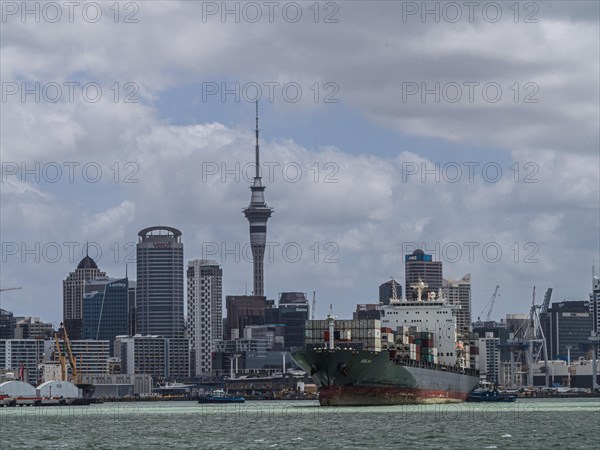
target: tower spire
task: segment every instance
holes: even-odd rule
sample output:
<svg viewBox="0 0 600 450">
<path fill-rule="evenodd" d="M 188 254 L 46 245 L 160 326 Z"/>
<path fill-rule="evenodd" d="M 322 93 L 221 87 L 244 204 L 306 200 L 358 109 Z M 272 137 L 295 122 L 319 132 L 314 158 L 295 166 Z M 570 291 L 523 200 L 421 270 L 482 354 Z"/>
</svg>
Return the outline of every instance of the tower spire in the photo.
<svg viewBox="0 0 600 450">
<path fill-rule="evenodd" d="M 255 134 L 256 138 L 255 149 L 255 160 L 256 168 L 255 166 L 256 173 L 255 177 L 256 179 L 260 179 L 260 168 L 259 145 L 259 129 L 258 122 L 259 124 L 258 111 L 258 100 L 256 100 L 256 119 Z"/>
</svg>

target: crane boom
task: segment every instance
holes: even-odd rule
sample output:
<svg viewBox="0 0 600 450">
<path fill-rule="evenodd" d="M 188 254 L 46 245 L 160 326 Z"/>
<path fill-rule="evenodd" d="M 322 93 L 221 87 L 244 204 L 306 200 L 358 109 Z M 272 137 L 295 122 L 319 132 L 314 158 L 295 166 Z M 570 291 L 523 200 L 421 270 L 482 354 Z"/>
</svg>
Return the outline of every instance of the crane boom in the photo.
<svg viewBox="0 0 600 450">
<path fill-rule="evenodd" d="M 479 322 L 480 321 L 480 317 L 486 310 L 487 309 L 486 321 L 490 321 L 491 316 L 495 302 L 500 286 L 498 285 L 497 284 L 490 300 L 483 309 L 478 317 Z"/>
<path fill-rule="evenodd" d="M 551 299 L 553 288 L 548 288 L 544 296 L 544 299 L 541 311 L 539 312 L 543 313 L 546 313 L 549 307 Z"/>
<path fill-rule="evenodd" d="M 23 288 L 21 287 L 12 287 L 10 288 L 0 288 L 0 292 L 15 290 L 19 290 Z"/>
<path fill-rule="evenodd" d="M 54 334 L 56 351 L 58 355 L 61 367 L 61 381 L 67 381 L 66 364 L 66 362 L 59 342 L 58 333 L 55 332 Z"/>
<path fill-rule="evenodd" d="M 61 325 L 63 332 L 63 337 L 65 345 L 71 366 L 73 382 L 76 383 L 80 382 L 77 367 L 77 363 L 75 358 L 72 352 L 71 346 L 66 329 L 62 322 Z"/>
<path fill-rule="evenodd" d="M 496 287 L 492 296 L 490 306 L 487 315 L 487 321 L 490 321 L 491 316 L 494 305 L 499 289 L 500 285 L 496 285 Z"/>
</svg>

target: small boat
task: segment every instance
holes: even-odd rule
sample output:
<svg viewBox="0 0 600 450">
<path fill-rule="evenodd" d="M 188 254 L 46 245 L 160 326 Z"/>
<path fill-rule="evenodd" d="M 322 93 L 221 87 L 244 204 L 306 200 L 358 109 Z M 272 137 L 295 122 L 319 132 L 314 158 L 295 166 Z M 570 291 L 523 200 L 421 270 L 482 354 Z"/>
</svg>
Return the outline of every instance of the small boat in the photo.
<svg viewBox="0 0 600 450">
<path fill-rule="evenodd" d="M 208 395 L 199 397 L 198 403 L 205 404 L 209 403 L 216 404 L 239 403 L 245 403 L 245 398 L 241 396 L 239 397 L 230 396 L 225 394 L 224 390 L 218 389 L 213 391 Z"/>
<path fill-rule="evenodd" d="M 470 394 L 466 401 L 469 402 L 516 402 L 516 396 L 508 393 L 502 392 L 495 390 L 476 390 Z"/>
</svg>

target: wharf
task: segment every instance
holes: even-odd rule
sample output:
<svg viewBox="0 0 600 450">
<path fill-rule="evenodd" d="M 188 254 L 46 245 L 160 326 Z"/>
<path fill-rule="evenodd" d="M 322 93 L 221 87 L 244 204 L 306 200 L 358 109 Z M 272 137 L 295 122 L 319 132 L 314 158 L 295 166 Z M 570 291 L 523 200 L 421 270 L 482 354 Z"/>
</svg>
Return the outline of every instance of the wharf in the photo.
<svg viewBox="0 0 600 450">
<path fill-rule="evenodd" d="M 600 392 L 567 392 L 545 391 L 525 391 L 523 392 L 519 392 L 515 395 L 519 398 L 596 398 L 600 397 Z"/>
</svg>

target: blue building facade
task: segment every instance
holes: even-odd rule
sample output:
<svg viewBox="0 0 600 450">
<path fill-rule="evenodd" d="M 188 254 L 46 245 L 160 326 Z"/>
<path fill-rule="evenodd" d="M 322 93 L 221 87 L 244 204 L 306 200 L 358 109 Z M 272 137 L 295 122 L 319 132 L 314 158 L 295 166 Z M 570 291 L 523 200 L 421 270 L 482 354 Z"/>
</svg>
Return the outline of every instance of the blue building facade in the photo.
<svg viewBox="0 0 600 450">
<path fill-rule="evenodd" d="M 102 340 L 110 340 L 110 354 L 114 355 L 114 340 L 116 336 L 129 334 L 129 309 L 128 278 L 119 279 L 103 277 L 86 282 L 83 300 L 83 327 L 82 334 L 83 339 Z"/>
</svg>

